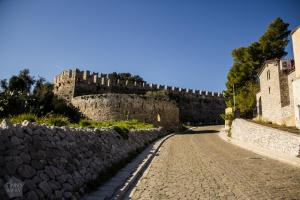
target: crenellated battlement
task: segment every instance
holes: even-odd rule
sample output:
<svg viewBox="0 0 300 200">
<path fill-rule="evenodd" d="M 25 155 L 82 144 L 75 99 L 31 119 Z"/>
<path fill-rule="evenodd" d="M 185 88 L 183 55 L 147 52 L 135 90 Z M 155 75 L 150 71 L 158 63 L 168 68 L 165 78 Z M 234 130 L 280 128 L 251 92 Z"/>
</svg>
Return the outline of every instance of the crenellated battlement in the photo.
<svg viewBox="0 0 300 200">
<path fill-rule="evenodd" d="M 150 97 L 159 100 L 161 98 L 162 102 L 167 99 L 171 102 L 176 102 L 176 104 L 179 109 L 179 115 L 181 123 L 191 123 L 196 125 L 209 124 L 217 124 L 221 122 L 220 114 L 225 110 L 225 101 L 222 93 L 184 88 L 160 84 L 148 83 L 138 76 L 134 76 L 128 73 L 112 73 L 108 74 L 91 72 L 87 70 L 82 72 L 78 69 L 74 69 L 72 70 L 65 70 L 54 78 L 54 93 L 61 98 L 66 100 L 71 103 L 77 97 L 83 96 L 87 97 L 86 99 L 79 108 L 81 111 L 86 109 L 87 103 L 91 101 L 90 96 L 96 94 L 105 94 L 109 93 L 122 94 L 133 94 Z M 124 112 L 137 112 L 132 110 L 126 110 L 133 103 L 127 102 L 123 102 L 125 107 L 120 113 L 123 115 Z M 121 105 L 111 105 L 113 110 L 117 109 Z"/>
<path fill-rule="evenodd" d="M 129 74 L 119 74 L 115 73 L 107 74 L 91 72 L 87 70 L 81 72 L 78 68 L 73 70 L 65 70 L 54 78 L 54 83 L 55 87 L 54 92 L 59 95 L 65 97 L 69 95 L 76 96 L 91 94 L 105 93 L 109 92 L 116 93 L 127 93 L 144 94 L 149 91 L 166 91 L 167 93 L 179 95 L 200 96 L 212 97 L 219 98 L 224 98 L 222 93 L 208 91 L 196 90 L 190 89 L 158 84 L 148 83 L 140 78 L 137 79 Z M 60 95 L 65 92 L 68 92 L 68 94 Z M 70 91 L 72 87 L 74 90 Z"/>
</svg>

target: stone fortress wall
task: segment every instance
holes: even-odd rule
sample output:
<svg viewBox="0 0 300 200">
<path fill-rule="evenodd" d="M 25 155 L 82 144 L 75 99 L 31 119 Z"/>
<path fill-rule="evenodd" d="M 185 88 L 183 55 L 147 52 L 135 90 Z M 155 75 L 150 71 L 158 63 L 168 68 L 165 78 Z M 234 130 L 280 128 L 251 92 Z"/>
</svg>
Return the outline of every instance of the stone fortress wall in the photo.
<svg viewBox="0 0 300 200">
<path fill-rule="evenodd" d="M 143 95 L 150 91 L 164 91 L 168 93 L 173 100 L 175 100 L 179 109 L 179 117 L 181 122 L 190 122 L 194 124 L 214 124 L 222 122 L 220 115 L 225 110 L 225 104 L 223 95 L 220 93 L 205 91 L 195 90 L 156 84 L 150 84 L 144 81 L 135 81 L 131 79 L 117 79 L 111 74 L 90 73 L 90 71 L 81 71 L 77 69 L 72 70 L 66 70 L 54 78 L 54 93 L 70 102 L 73 97 L 95 94 L 115 93 L 122 94 L 132 94 Z"/>
<path fill-rule="evenodd" d="M 133 82 L 129 80 L 122 80 L 110 78 L 110 74 L 90 73 L 90 71 L 81 71 L 76 69 L 74 70 L 66 70 L 61 73 L 54 78 L 55 90 L 54 90 L 57 94 L 61 94 L 66 97 L 69 96 L 79 96 L 91 94 L 98 94 L 112 92 L 120 93 L 137 94 L 143 94 L 148 91 L 152 91 L 165 90 L 171 93 L 175 94 L 200 96 L 208 96 L 224 98 L 223 97 L 222 93 L 206 91 L 188 89 L 184 88 L 162 85 L 156 84 L 150 84 L 144 81 L 142 82 Z"/>
<path fill-rule="evenodd" d="M 163 100 L 158 100 L 154 98 L 144 97 L 138 95 L 132 94 L 98 94 L 96 95 L 87 95 L 75 97 L 72 100 L 72 104 L 77 107 L 79 107 L 81 111 L 86 117 L 99 121 L 125 120 L 132 119 L 138 119 L 143 122 L 151 123 L 158 126 L 167 127 L 176 127 L 179 123 L 179 110 L 175 103 Z"/>
</svg>

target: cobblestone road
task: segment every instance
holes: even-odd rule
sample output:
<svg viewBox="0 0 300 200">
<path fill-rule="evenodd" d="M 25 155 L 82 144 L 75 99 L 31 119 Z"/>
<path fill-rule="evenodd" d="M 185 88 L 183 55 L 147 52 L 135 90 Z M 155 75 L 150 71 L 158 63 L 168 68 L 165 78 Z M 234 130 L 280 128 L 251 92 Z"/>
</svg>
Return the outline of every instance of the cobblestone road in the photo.
<svg viewBox="0 0 300 200">
<path fill-rule="evenodd" d="M 200 132 L 196 134 L 177 135 L 167 140 L 160 149 L 159 153 L 154 159 L 146 172 L 132 192 L 131 199 L 155 199 L 159 200 L 168 199 L 237 199 L 300 199 L 300 169 L 274 160 L 263 157 L 235 146 L 224 141 L 215 133 L 203 133 L 207 131 L 196 129 Z"/>
</svg>

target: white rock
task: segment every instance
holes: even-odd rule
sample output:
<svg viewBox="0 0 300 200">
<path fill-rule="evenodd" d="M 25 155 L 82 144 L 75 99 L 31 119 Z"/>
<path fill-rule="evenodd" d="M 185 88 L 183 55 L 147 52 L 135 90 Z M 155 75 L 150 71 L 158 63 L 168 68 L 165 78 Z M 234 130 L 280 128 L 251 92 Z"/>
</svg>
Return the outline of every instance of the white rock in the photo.
<svg viewBox="0 0 300 200">
<path fill-rule="evenodd" d="M 6 129 L 11 128 L 13 126 L 9 119 L 3 119 L 0 125 L 1 128 Z"/>
<path fill-rule="evenodd" d="M 27 126 L 25 127 L 32 128 L 34 126 L 33 123 L 27 120 L 25 120 L 22 122 L 22 126 Z"/>
</svg>

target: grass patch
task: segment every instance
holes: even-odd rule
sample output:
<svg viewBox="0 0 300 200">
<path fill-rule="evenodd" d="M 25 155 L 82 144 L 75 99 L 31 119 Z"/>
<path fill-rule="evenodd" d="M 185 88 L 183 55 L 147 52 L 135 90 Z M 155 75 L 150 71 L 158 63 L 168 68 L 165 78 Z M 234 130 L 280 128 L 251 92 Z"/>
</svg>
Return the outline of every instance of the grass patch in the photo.
<svg viewBox="0 0 300 200">
<path fill-rule="evenodd" d="M 38 121 L 38 117 L 36 115 L 29 113 L 23 113 L 25 114 L 21 114 L 16 116 L 11 117 L 10 120 L 14 123 L 20 124 L 24 121 L 26 120 L 32 122 L 36 122 Z"/>
<path fill-rule="evenodd" d="M 31 122 L 35 122 L 39 124 L 44 124 L 58 126 L 68 126 L 74 128 L 112 128 L 120 134 L 122 138 L 126 139 L 128 138 L 127 133 L 132 129 L 145 129 L 152 128 L 156 127 L 152 124 L 140 122 L 137 120 L 116 121 L 112 121 L 100 122 L 86 119 L 82 119 L 77 123 L 73 123 L 71 124 L 69 119 L 65 116 L 55 115 L 40 117 L 30 113 L 26 113 L 15 116 L 13 116 L 9 119 L 14 123 L 21 124 L 22 122 L 26 120 Z"/>
<path fill-rule="evenodd" d="M 88 127 L 93 128 L 94 127 L 92 121 L 84 119 L 85 120 L 80 120 L 79 125 L 81 127 Z"/>
<path fill-rule="evenodd" d="M 23 113 L 25 114 L 15 115 L 17 116 L 12 116 L 10 119 L 13 123 L 20 124 L 24 121 L 26 120 L 31 122 L 35 122 L 39 124 L 44 124 L 58 126 L 68 126 L 70 123 L 68 118 L 63 116 L 51 116 L 39 117 L 33 114 L 29 113 Z"/>
<path fill-rule="evenodd" d="M 70 123 L 69 119 L 67 117 L 61 116 L 53 116 L 49 117 L 43 117 L 40 122 L 40 123 L 44 123 L 49 125 L 58 126 L 68 126 Z"/>
<path fill-rule="evenodd" d="M 80 127 L 85 128 L 111 128 L 118 127 L 120 128 L 115 128 L 119 131 L 125 131 L 125 133 L 127 128 L 127 130 L 134 129 L 141 129 L 154 128 L 154 125 L 146 123 L 140 122 L 137 120 L 119 121 L 113 121 L 99 122 L 91 120 L 83 119 L 77 124 L 72 124 L 69 126 L 76 128 Z"/>
<path fill-rule="evenodd" d="M 269 121 L 255 120 L 250 120 L 248 121 L 252 122 L 262 125 L 277 129 L 288 132 L 296 134 L 300 134 L 300 130 L 295 127 L 290 127 L 288 126 L 275 124 Z"/>
</svg>

